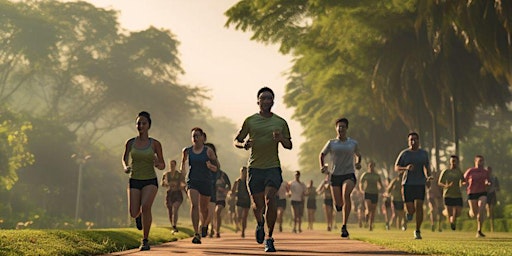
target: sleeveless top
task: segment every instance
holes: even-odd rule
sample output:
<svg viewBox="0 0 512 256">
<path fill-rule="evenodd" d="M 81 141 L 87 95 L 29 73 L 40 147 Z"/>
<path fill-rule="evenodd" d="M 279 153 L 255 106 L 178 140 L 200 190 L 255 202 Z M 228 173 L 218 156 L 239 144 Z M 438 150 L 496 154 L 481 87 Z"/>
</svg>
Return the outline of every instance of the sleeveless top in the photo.
<svg viewBox="0 0 512 256">
<path fill-rule="evenodd" d="M 154 163 L 155 153 L 152 146 L 153 144 L 153 139 L 149 137 L 149 145 L 144 148 L 140 149 L 135 147 L 135 137 L 131 141 L 131 148 L 130 152 L 132 172 L 130 174 L 130 179 L 142 180 L 146 180 L 153 179 L 157 177 L 154 168 Z"/>
<path fill-rule="evenodd" d="M 168 191 L 179 191 L 181 190 L 180 187 L 179 187 L 182 180 L 182 173 L 176 170 L 174 173 L 174 175 L 169 171 L 165 173 L 166 178 L 168 186 Z"/>
<path fill-rule="evenodd" d="M 211 171 L 207 168 L 206 162 L 210 160 L 207 154 L 207 148 L 208 147 L 204 146 L 202 151 L 198 154 L 194 153 L 192 146 L 191 146 L 186 149 L 188 153 L 189 169 L 187 176 L 187 183 L 193 182 L 204 183 L 204 185 L 211 186 L 212 182 Z"/>
</svg>

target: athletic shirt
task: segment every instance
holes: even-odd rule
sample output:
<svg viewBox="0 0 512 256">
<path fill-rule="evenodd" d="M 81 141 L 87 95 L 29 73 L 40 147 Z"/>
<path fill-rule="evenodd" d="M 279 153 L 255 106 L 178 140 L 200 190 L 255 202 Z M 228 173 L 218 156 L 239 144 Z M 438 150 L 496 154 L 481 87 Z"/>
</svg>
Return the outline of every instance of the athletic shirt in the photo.
<svg viewBox="0 0 512 256">
<path fill-rule="evenodd" d="M 401 181 L 400 177 L 393 179 L 390 185 L 390 190 L 389 192 L 392 198 L 392 201 L 401 202 L 403 201 L 402 194 L 402 190 Z"/>
<path fill-rule="evenodd" d="M 317 194 L 316 193 L 316 189 L 313 185 L 312 187 L 308 188 L 309 194 L 308 192 L 307 200 L 310 201 L 315 201 L 316 199 Z"/>
<path fill-rule="evenodd" d="M 169 171 L 164 174 L 166 178 L 168 186 L 168 191 L 180 191 L 180 184 L 183 179 L 181 172 L 180 172 L 176 170 L 174 173 L 174 175 Z"/>
<path fill-rule="evenodd" d="M 332 199 L 331 188 L 329 182 L 329 181 L 324 180 L 322 184 L 320 185 L 323 186 L 323 198 L 326 199 Z"/>
<path fill-rule="evenodd" d="M 464 175 L 464 179 L 465 179 L 468 185 L 467 188 L 467 194 L 471 194 L 480 193 L 486 192 L 486 188 L 485 181 L 490 179 L 489 178 L 489 174 L 487 170 L 482 168 L 472 167 L 474 168 L 469 168 Z"/>
<path fill-rule="evenodd" d="M 409 165 L 409 164 L 413 164 L 414 168 L 409 171 L 405 171 L 402 178 L 402 185 L 426 185 L 426 179 L 423 167 L 429 168 L 429 159 L 428 154 L 425 150 L 421 149 L 415 151 L 408 149 L 404 149 L 406 150 L 401 151 L 395 163 L 395 166 L 405 167 Z"/>
<path fill-rule="evenodd" d="M 152 146 L 153 144 L 153 139 L 149 137 L 149 144 L 144 148 L 140 149 L 135 147 L 135 137 L 131 141 L 131 145 L 130 156 L 132 160 L 131 163 L 132 170 L 130 174 L 130 179 L 141 180 L 147 180 L 152 179 L 157 177 L 154 168 L 155 153 Z"/>
<path fill-rule="evenodd" d="M 226 200 L 227 195 L 227 191 L 230 189 L 231 185 L 229 178 L 226 174 L 226 173 L 219 170 L 217 173 L 217 177 L 215 185 L 216 196 L 216 200 L 219 201 Z M 222 188 L 226 189 L 226 191 L 224 192 L 219 190 Z"/>
<path fill-rule="evenodd" d="M 189 170 L 187 176 L 187 183 L 194 182 L 194 183 L 198 182 L 198 183 L 206 185 L 211 186 L 212 182 L 211 170 L 207 168 L 206 162 L 210 160 L 207 154 L 207 148 L 205 145 L 202 150 L 199 154 L 195 154 L 191 146 L 186 149 L 188 153 Z"/>
<path fill-rule="evenodd" d="M 253 141 L 251 149 L 250 157 L 248 161 L 248 167 L 252 168 L 265 169 L 280 167 L 280 162 L 278 154 L 278 142 L 273 140 L 273 132 L 276 130 L 280 130 L 283 137 L 289 139 L 291 138 L 289 128 L 287 122 L 282 118 L 275 114 L 270 117 L 264 117 L 257 113 L 246 118 L 239 133 L 240 138 L 244 138 L 249 134 L 249 139 Z"/>
<path fill-rule="evenodd" d="M 325 155 L 330 153 L 333 164 L 331 170 L 333 175 L 343 175 L 355 173 L 354 160 L 354 155 L 358 147 L 358 142 L 348 137 L 346 141 L 342 141 L 336 138 L 337 139 L 332 139 L 327 142 L 321 152 Z"/>
<path fill-rule="evenodd" d="M 372 194 L 377 194 L 379 193 L 378 188 L 378 181 L 380 181 L 380 176 L 376 173 L 365 172 L 361 177 L 361 184 L 365 185 L 365 181 L 366 181 L 366 185 L 367 186 L 363 187 L 365 193 Z"/>
<path fill-rule="evenodd" d="M 446 198 L 460 198 L 462 197 L 460 189 L 460 181 L 464 181 L 464 177 L 460 169 L 456 168 L 457 169 L 447 169 L 442 172 L 439 179 L 439 182 L 445 184 L 453 182 L 452 186 L 448 188 L 443 188 L 443 196 Z"/>
<path fill-rule="evenodd" d="M 304 194 L 306 190 L 306 187 L 304 183 L 293 180 L 290 184 L 291 200 L 294 201 L 303 201 Z"/>
</svg>

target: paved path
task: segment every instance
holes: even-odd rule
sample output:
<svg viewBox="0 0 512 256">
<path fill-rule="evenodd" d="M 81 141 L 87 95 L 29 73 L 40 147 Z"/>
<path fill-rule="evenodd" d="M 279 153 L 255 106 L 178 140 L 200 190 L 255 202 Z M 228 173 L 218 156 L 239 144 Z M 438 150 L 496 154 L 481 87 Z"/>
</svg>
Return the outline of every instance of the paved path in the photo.
<svg viewBox="0 0 512 256">
<path fill-rule="evenodd" d="M 282 233 L 275 233 L 275 246 L 278 252 L 268 253 L 264 253 L 264 244 L 257 244 L 253 236 L 249 235 L 244 239 L 240 238 L 240 233 L 223 233 L 221 238 L 202 238 L 202 244 L 191 244 L 192 238 L 183 239 L 178 241 L 152 246 L 150 251 L 146 251 L 142 252 L 137 249 L 114 253 L 108 255 L 178 255 L 182 254 L 193 255 L 283 255 L 296 256 L 309 255 L 313 256 L 348 255 L 411 255 L 404 252 L 388 249 L 381 246 L 366 243 L 359 240 L 341 239 L 337 233 L 322 231 L 307 231 L 297 234 L 284 232 Z"/>
</svg>

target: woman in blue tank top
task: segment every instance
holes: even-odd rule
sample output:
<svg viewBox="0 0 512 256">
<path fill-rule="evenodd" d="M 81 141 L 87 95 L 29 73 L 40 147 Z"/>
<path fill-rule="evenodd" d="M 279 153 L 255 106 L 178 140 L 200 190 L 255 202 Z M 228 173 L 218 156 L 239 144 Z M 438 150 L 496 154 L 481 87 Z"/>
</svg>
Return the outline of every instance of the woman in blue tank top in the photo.
<svg viewBox="0 0 512 256">
<path fill-rule="evenodd" d="M 208 206 L 212 190 L 212 182 L 211 171 L 217 172 L 217 158 L 213 150 L 204 144 L 206 138 L 204 132 L 201 128 L 196 127 L 191 130 L 192 141 L 193 145 L 189 147 L 184 148 L 182 152 L 182 159 L 180 168 L 183 174 L 186 172 L 187 194 L 190 200 L 191 206 L 191 218 L 195 234 L 192 242 L 196 244 L 201 244 L 201 235 L 199 235 L 199 212 L 201 212 L 202 233 L 206 233 L 207 229 L 206 222 L 207 224 L 208 210 Z M 185 162 L 188 161 L 189 168 L 185 169 Z"/>
<path fill-rule="evenodd" d="M 143 230 L 143 239 L 140 248 L 141 251 L 150 249 L 148 239 L 152 218 L 151 208 L 157 193 L 158 187 L 158 183 L 156 173 L 154 169 L 155 167 L 161 170 L 165 169 L 165 163 L 163 159 L 162 147 L 159 141 L 149 137 L 148 132 L 151 126 L 151 118 L 148 112 L 143 111 L 139 113 L 136 119 L 136 126 L 139 133 L 137 137 L 129 139 L 126 143 L 122 161 L 125 173 L 130 175 L 128 192 L 130 216 L 136 220 L 136 225 L 139 230 Z"/>
</svg>

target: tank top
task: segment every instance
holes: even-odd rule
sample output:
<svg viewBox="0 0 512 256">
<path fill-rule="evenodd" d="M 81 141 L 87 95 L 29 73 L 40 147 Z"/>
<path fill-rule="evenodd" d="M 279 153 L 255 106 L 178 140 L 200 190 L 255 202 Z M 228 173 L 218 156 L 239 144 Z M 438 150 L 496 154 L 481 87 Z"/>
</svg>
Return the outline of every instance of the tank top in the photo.
<svg viewBox="0 0 512 256">
<path fill-rule="evenodd" d="M 180 189 L 180 183 L 182 180 L 181 176 L 181 172 L 180 172 L 176 170 L 172 176 L 172 173 L 170 171 L 166 173 L 166 177 L 168 185 L 169 185 L 168 190 L 169 191 L 179 191 Z"/>
<path fill-rule="evenodd" d="M 212 182 L 211 171 L 207 168 L 206 162 L 210 160 L 207 154 L 207 148 L 208 147 L 204 146 L 202 151 L 198 154 L 194 153 L 192 146 L 191 146 L 186 149 L 188 153 L 189 169 L 187 176 L 187 183 L 192 182 L 197 182 L 207 184 L 211 186 Z"/>
<path fill-rule="evenodd" d="M 131 164 L 132 168 L 132 172 L 130 174 L 130 179 L 143 180 L 147 180 L 152 179 L 157 177 L 154 168 L 154 163 L 155 153 L 152 146 L 153 144 L 153 139 L 149 137 L 149 144 L 144 148 L 140 149 L 135 147 L 135 137 L 131 141 L 131 145 L 130 156 L 132 160 Z"/>
<path fill-rule="evenodd" d="M 239 179 L 238 182 L 237 189 L 237 193 L 238 201 L 248 201 L 250 200 L 249 195 L 248 188 L 247 190 L 246 180 L 243 180 Z"/>
</svg>

